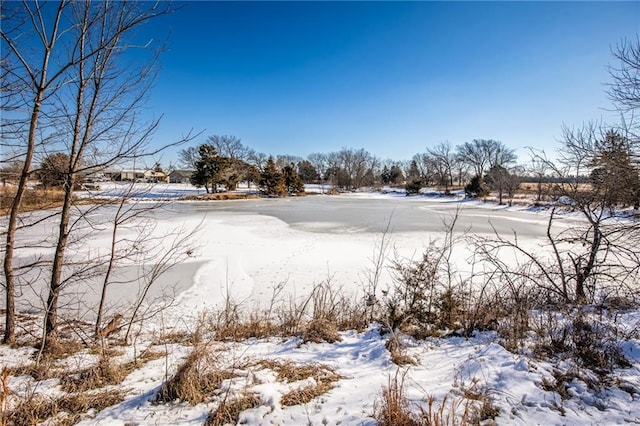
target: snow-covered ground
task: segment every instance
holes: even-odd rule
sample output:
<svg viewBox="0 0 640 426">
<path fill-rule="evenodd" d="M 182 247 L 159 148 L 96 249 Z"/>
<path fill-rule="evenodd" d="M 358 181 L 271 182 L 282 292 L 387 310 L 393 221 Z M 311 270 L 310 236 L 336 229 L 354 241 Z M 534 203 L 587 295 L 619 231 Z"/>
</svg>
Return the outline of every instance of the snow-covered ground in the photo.
<svg viewBox="0 0 640 426">
<path fill-rule="evenodd" d="M 616 370 L 613 382 L 596 391 L 575 378 L 567 388 L 568 400 L 542 385 L 552 380 L 557 365 L 509 352 L 501 346 L 495 332 L 479 332 L 470 338 L 454 337 L 416 341 L 408 338 L 406 354 L 417 361 L 416 365 L 397 367 L 384 346 L 389 336 L 381 335 L 379 326 L 372 324 L 369 330 L 341 332 L 342 341 L 334 343 L 303 343 L 300 338 L 251 339 L 237 343 L 210 343 L 218 361 L 237 372 L 239 377 L 225 381 L 227 387 L 258 395 L 262 404 L 241 413 L 240 424 L 322 425 L 374 425 L 373 410 L 380 405 L 381 392 L 398 370 L 403 375 L 407 399 L 422 405 L 431 395 L 438 401 L 456 401 L 471 390 L 482 390 L 500 411 L 495 423 L 507 425 L 614 424 L 640 424 L 640 343 L 637 336 L 620 340 L 632 368 Z M 362 297 L 367 274 L 381 242 L 383 222 L 375 232 L 364 210 L 360 219 L 350 217 L 340 222 L 341 210 L 347 217 L 354 204 L 331 204 L 332 200 L 349 199 L 351 203 L 370 202 L 376 208 L 387 203 L 390 208 L 378 211 L 375 221 L 395 215 L 399 227 L 389 234 L 389 255 L 416 259 L 431 238 L 442 236 L 437 230 L 442 216 L 453 213 L 458 205 L 467 205 L 458 198 L 432 197 L 405 197 L 397 193 L 353 194 L 318 198 L 311 205 L 281 200 L 188 203 L 163 209 L 156 215 L 154 235 L 170 234 L 174 229 L 199 229 L 198 246 L 185 263 L 177 267 L 162 285 L 178 284 L 174 305 L 149 322 L 149 334 L 142 334 L 134 347 L 128 347 L 120 358 L 125 361 L 152 343 L 159 330 L 192 329 L 205 312 L 221 308 L 230 298 L 247 312 L 264 310 L 270 303 L 304 299 L 315 285 L 326 281 L 355 298 Z M 80 424 L 123 425 L 202 424 L 219 399 L 193 406 L 185 403 L 155 404 L 153 400 L 164 380 L 173 373 L 191 349 L 188 345 L 171 343 L 152 346 L 155 350 L 168 351 L 168 356 L 149 362 L 132 373 L 117 387 L 125 391 L 125 401 L 98 413 L 90 413 Z M 306 404 L 283 406 L 281 396 L 292 389 L 313 383 L 313 377 L 288 384 L 255 362 L 266 359 L 325 364 L 341 376 L 334 388 Z M 492 227 L 523 227 L 522 243 L 536 249 L 545 229 L 546 213 L 513 211 L 475 202 L 461 217 L 461 223 L 475 224 L 477 232 L 488 232 L 479 226 L 491 215 Z M 188 185 L 156 185 L 135 187 L 142 199 L 170 199 L 203 192 Z M 60 393 L 56 379 L 36 383 L 29 375 L 9 379 L 9 387 L 17 396 L 36 391 L 50 396 Z M 10 367 L 26 364 L 34 349 L 0 346 L 0 363 Z M 99 252 L 108 248 L 109 228 L 95 229 L 83 245 Z M 454 252 L 456 269 L 462 274 L 469 273 L 468 249 L 462 246 Z M 640 325 L 640 312 L 631 312 L 618 319 L 631 332 Z M 112 286 L 112 315 L 118 302 L 127 301 L 131 290 Z M 65 361 L 70 366 L 87 366 L 97 356 L 84 354 Z M 287 216 L 295 206 L 308 206 L 312 219 Z M 115 194 L 124 187 L 110 183 L 100 188 L 103 196 Z M 337 213 L 325 216 L 318 210 L 324 199 L 328 209 L 337 208 Z M 417 215 L 425 215 L 425 223 L 414 229 Z M 389 285 L 390 275 L 386 269 L 380 287 Z M 95 301 L 96 288 L 83 296 Z M 636 391 L 620 390 L 623 382 Z M 46 224 L 36 230 L 46 235 Z M 124 235 L 134 235 L 135 229 L 128 229 Z"/>
</svg>

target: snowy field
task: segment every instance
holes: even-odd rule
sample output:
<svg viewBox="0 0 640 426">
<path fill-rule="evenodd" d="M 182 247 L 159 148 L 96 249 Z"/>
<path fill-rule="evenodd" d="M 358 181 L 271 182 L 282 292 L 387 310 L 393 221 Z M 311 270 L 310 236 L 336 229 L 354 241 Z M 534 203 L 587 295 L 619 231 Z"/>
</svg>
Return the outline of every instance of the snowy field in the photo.
<svg viewBox="0 0 640 426">
<path fill-rule="evenodd" d="M 172 306 L 148 324 L 149 329 L 194 329 L 198 318 L 232 300 L 247 311 L 263 311 L 273 303 L 304 299 L 317 283 L 327 282 L 347 294 L 362 298 L 383 234 L 388 242 L 388 258 L 401 259 L 418 258 L 431 239 L 443 237 L 443 223 L 458 214 L 455 234 L 490 235 L 494 232 L 518 235 L 521 243 L 537 251 L 546 231 L 548 213 L 441 197 L 405 197 L 401 194 L 355 193 L 336 196 L 318 195 L 298 198 L 200 202 L 171 202 L 153 213 L 154 235 L 164 235 L 198 229 L 197 248 L 156 285 L 152 297 L 171 297 Z M 640 342 L 631 338 L 622 344 L 632 367 L 616 372 L 617 381 L 629 384 L 635 393 L 610 385 L 597 392 L 575 379 L 567 390 L 569 399 L 541 385 L 553 379 L 554 365 L 504 350 L 494 332 L 481 332 L 468 339 L 457 337 L 406 342 L 408 355 L 418 360 L 415 366 L 396 367 L 385 347 L 386 339 L 375 325 L 364 332 L 341 332 L 341 343 L 302 343 L 299 338 L 251 340 L 238 343 L 212 343 L 218 362 L 235 366 L 239 376 L 225 382 L 229 392 L 240 389 L 257 395 L 263 403 L 243 412 L 238 423 L 256 425 L 376 425 L 373 414 L 382 390 L 399 368 L 404 377 L 407 399 L 421 403 L 431 396 L 441 402 L 446 396 L 450 402 L 476 387 L 487 392 L 500 412 L 494 421 L 501 425 L 640 424 Z M 98 413 L 91 413 L 80 425 L 191 425 L 202 424 L 217 402 L 213 401 L 193 406 L 183 403 L 157 405 L 152 402 L 162 383 L 188 353 L 189 347 L 181 344 L 159 345 L 169 356 L 148 363 L 132 373 L 117 387 L 126 391 L 125 401 Z M 341 377 L 332 390 L 303 405 L 284 406 L 280 400 L 287 391 L 308 385 L 313 377 L 286 384 L 271 371 L 250 362 L 262 360 L 288 360 L 297 363 L 319 363 L 329 366 Z M 156 185 L 137 189 L 139 199 L 149 203 L 204 192 L 187 185 Z M 93 229 L 72 256 L 103 252 L 109 247 L 109 228 Z M 36 384 L 29 376 L 10 377 L 10 387 L 18 393 L 34 391 L 56 395 L 58 383 L 54 380 Z M 136 297 L 129 286 L 110 286 L 109 306 L 112 314 Z M 16 366 L 32 353 L 32 348 L 11 349 L 1 345 L 0 356 L 3 365 Z M 457 273 L 470 275 L 469 248 L 461 245 L 453 253 Z M 97 285 L 85 282 L 82 287 L 68 288 L 68 296 L 80 294 L 87 300 L 97 301 Z M 22 237 L 41 241 L 54 231 L 45 222 Z M 640 314 L 630 311 L 621 322 L 631 333 L 640 323 Z M 86 365 L 97 357 L 82 353 L 66 361 L 68 365 Z M 34 307 L 42 299 L 43 288 L 34 286 L 28 299 Z M 102 196 L 113 196 L 123 188 L 115 185 L 101 188 Z M 390 285 L 391 276 L 385 267 L 380 288 Z M 134 349 L 129 347 L 120 359 L 129 360 Z M 572 218 L 560 220 L 558 226 L 570 226 Z M 122 237 L 135 235 L 135 228 L 125 230 Z M 130 265 L 121 272 L 131 275 L 135 265 Z M 138 345 L 148 347 L 153 339 L 143 340 Z M 92 320 L 89 309 L 81 317 Z M 21 253 L 25 260 L 36 253 Z M 108 218 L 109 210 L 99 213 Z"/>
</svg>

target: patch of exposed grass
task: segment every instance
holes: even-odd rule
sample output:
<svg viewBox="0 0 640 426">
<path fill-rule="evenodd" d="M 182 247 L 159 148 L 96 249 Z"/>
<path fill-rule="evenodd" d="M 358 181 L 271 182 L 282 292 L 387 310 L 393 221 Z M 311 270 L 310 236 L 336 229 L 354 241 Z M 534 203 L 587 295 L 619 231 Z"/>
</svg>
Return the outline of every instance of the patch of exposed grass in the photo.
<svg viewBox="0 0 640 426">
<path fill-rule="evenodd" d="M 405 365 L 416 365 L 417 361 L 412 357 L 406 354 L 401 342 L 398 334 L 394 334 L 391 338 L 389 338 L 385 345 L 390 354 L 391 359 L 393 363 L 400 366 Z"/>
<path fill-rule="evenodd" d="M 299 365 L 289 361 L 261 360 L 258 365 L 272 370 L 276 373 L 278 381 L 293 382 L 313 378 L 316 383 L 297 389 L 293 390 L 283 395 L 281 399 L 281 405 L 288 406 L 307 403 L 313 399 L 328 392 L 335 387 L 335 383 L 341 378 L 334 369 L 326 365 L 320 364 L 311 364 Z"/>
<path fill-rule="evenodd" d="M 59 189 L 33 189 L 29 188 L 24 191 L 21 203 L 20 211 L 25 212 L 48 209 L 60 206 L 64 199 L 64 192 Z M 16 188 L 12 186 L 8 187 L 1 186 L 0 189 L 0 215 L 7 215 L 14 200 L 16 193 Z"/>
<path fill-rule="evenodd" d="M 321 343 L 323 342 L 332 343 L 342 341 L 342 339 L 338 332 L 336 323 L 323 318 L 319 318 L 309 322 L 304 328 L 302 336 L 303 342 Z"/>
<path fill-rule="evenodd" d="M 177 372 L 168 380 L 163 384 L 155 399 L 155 403 L 167 403 L 177 401 L 185 401 L 193 405 L 197 404 L 206 400 L 220 385 L 225 380 L 235 377 L 234 371 L 215 368 L 215 361 L 207 352 L 204 347 L 196 347 L 183 362 L 178 368 Z"/>
<path fill-rule="evenodd" d="M 8 414 L 8 424 L 16 426 L 29 426 L 49 420 L 48 424 L 65 425 L 71 425 L 77 423 L 83 414 L 91 410 L 99 411 L 124 401 L 123 391 L 114 389 L 97 393 L 90 393 L 86 392 L 62 396 L 58 398 L 50 398 L 39 394 L 35 394 L 19 402 Z"/>
<path fill-rule="evenodd" d="M 195 201 L 218 200 L 229 200 L 252 199 L 257 199 L 261 197 L 255 194 L 239 193 L 215 193 L 213 194 L 191 195 L 180 198 L 182 200 Z"/>
<path fill-rule="evenodd" d="M 152 345 L 173 344 L 184 344 L 193 345 L 193 333 L 186 331 L 171 331 L 173 332 L 164 333 L 156 338 L 152 343 Z"/>
<path fill-rule="evenodd" d="M 101 357 L 95 365 L 80 371 L 74 374 L 63 377 L 60 382 L 62 390 L 69 393 L 76 392 L 81 392 L 106 386 L 120 384 L 136 367 L 135 362 L 119 364 L 112 359 L 107 357 Z"/>
<path fill-rule="evenodd" d="M 150 347 L 148 347 L 137 356 L 136 361 L 139 363 L 145 363 L 168 356 L 166 351 L 155 350 Z"/>
<path fill-rule="evenodd" d="M 409 402 L 404 393 L 404 374 L 401 376 L 398 370 L 393 377 L 389 376 L 388 380 L 388 384 L 384 389 L 380 400 L 374 406 L 374 417 L 380 426 L 416 426 L 424 424 L 418 415 L 410 410 Z"/>
<path fill-rule="evenodd" d="M 252 319 L 245 322 L 231 322 L 216 328 L 215 339 L 221 341 L 240 341 L 252 338 L 265 338 L 279 335 L 279 327 L 268 321 L 264 321 L 256 319 Z"/>
<path fill-rule="evenodd" d="M 309 385 L 299 389 L 295 389 L 282 395 L 281 401 L 281 405 L 286 406 L 305 404 L 317 397 L 322 395 L 332 390 L 335 386 L 335 382 L 318 382 L 318 383 Z"/>
<path fill-rule="evenodd" d="M 227 400 L 223 400 L 217 408 L 209 413 L 205 422 L 205 426 L 220 426 L 228 424 L 237 424 L 242 412 L 248 409 L 255 408 L 261 405 L 262 401 L 255 395 L 247 393 L 238 398 Z"/>
<path fill-rule="evenodd" d="M 74 338 L 67 338 L 57 337 L 57 338 L 49 340 L 42 354 L 43 358 L 50 360 L 62 359 L 80 352 L 84 347 L 81 342 Z M 38 352 L 33 355 L 38 356 Z M 40 344 L 36 347 L 39 348 Z"/>
</svg>

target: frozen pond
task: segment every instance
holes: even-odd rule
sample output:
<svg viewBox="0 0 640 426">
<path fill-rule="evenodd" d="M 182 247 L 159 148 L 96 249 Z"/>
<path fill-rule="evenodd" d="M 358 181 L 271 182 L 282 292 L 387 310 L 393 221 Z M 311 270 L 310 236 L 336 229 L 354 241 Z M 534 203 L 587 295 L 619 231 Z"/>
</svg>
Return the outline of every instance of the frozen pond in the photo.
<svg viewBox="0 0 640 426">
<path fill-rule="evenodd" d="M 277 218 L 293 228 L 302 231 L 339 234 L 344 232 L 353 233 L 376 233 L 382 231 L 390 220 L 392 232 L 420 232 L 435 234 L 443 231 L 443 220 L 450 220 L 458 211 L 458 217 L 456 230 L 461 232 L 465 230 L 477 234 L 494 233 L 494 229 L 501 234 L 514 232 L 523 237 L 543 237 L 546 232 L 548 216 L 527 211 L 505 210 L 504 206 L 498 206 L 494 204 L 479 205 L 474 202 L 466 202 L 456 198 L 441 198 L 390 196 L 382 195 L 378 196 L 353 194 L 337 196 L 311 196 L 295 198 L 247 200 L 216 202 L 176 203 L 169 208 L 179 215 L 224 214 L 263 215 Z"/>
<path fill-rule="evenodd" d="M 172 269 L 153 285 L 148 298 L 173 302 L 176 322 L 186 312 L 195 314 L 220 305 L 228 297 L 250 308 L 270 304 L 278 287 L 280 302 L 306 296 L 319 283 L 327 281 L 344 292 L 362 295 L 384 228 L 389 224 L 387 253 L 389 260 L 417 258 L 431 239 L 443 237 L 443 223 L 458 214 L 455 233 L 518 235 L 519 241 L 535 246 L 545 237 L 548 214 L 511 210 L 491 204 L 482 205 L 457 199 L 364 194 L 348 194 L 337 196 L 316 196 L 228 201 L 169 202 L 153 212 L 153 237 L 171 236 L 177 230 L 184 232 L 199 227 L 197 246 L 184 262 Z M 101 226 L 92 226 L 68 251 L 70 258 L 79 258 L 108 250 L 110 239 L 108 219 L 115 210 L 109 206 L 90 216 L 96 222 L 106 222 Z M 109 286 L 109 306 L 112 311 L 127 309 L 139 293 L 139 285 L 132 284 L 141 274 L 141 265 L 124 262 L 117 267 L 117 282 Z M 62 308 L 84 312 L 80 317 L 90 319 L 100 291 L 100 278 L 91 278 L 65 286 Z M 46 280 L 21 287 L 19 302 L 24 309 L 37 310 L 46 298 Z M 31 228 L 20 238 L 36 243 L 52 236 L 56 230 L 51 222 L 44 221 L 37 227 Z M 468 273 L 470 248 L 463 243 L 454 252 L 456 267 L 461 274 Z M 26 262 L 35 255 L 46 257 L 52 252 L 41 243 L 39 248 L 16 251 L 16 260 Z M 135 239 L 137 228 L 122 229 L 120 238 Z M 381 285 L 388 285 L 391 278 L 386 267 Z"/>
</svg>

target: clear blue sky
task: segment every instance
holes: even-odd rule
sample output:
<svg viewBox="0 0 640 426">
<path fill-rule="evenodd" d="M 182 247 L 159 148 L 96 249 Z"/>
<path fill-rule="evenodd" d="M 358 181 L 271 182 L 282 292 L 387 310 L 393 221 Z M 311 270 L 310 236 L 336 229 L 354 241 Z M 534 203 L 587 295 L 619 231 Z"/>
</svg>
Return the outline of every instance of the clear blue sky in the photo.
<svg viewBox="0 0 640 426">
<path fill-rule="evenodd" d="M 496 139 L 517 150 L 524 162 L 525 145 L 554 151 L 563 125 L 578 126 L 591 119 L 616 120 L 604 88 L 610 80 L 606 66 L 613 63 L 611 48 L 625 37 L 634 39 L 640 30 L 640 2 L 613 3 L 501 2 L 337 2 L 189 2 L 175 13 L 151 24 L 146 30 L 161 37 L 169 28 L 168 51 L 161 57 L 162 69 L 149 103 L 150 113 L 165 115 L 155 139 L 158 144 L 171 141 L 192 128 L 205 133 L 191 144 L 202 143 L 207 135 L 226 134 L 240 137 L 245 145 L 270 154 L 288 154 L 304 156 L 312 152 L 327 152 L 346 147 L 363 148 L 383 158 L 406 159 L 446 139 L 455 145 L 478 137 Z M 175 159 L 172 151 L 163 156 L 163 164 Z"/>
</svg>

